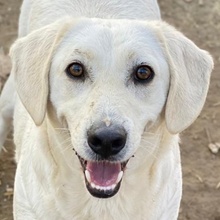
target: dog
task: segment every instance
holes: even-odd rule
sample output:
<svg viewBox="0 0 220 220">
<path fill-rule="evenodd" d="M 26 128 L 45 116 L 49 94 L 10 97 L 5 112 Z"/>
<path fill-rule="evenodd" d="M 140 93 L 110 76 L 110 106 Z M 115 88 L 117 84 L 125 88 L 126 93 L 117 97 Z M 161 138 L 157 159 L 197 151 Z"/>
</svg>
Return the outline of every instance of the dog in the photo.
<svg viewBox="0 0 220 220">
<path fill-rule="evenodd" d="M 17 167 L 14 188 L 14 220 L 126 220 L 132 219 L 157 220 L 177 220 L 182 191 L 181 165 L 178 134 L 188 127 L 198 116 L 204 104 L 209 86 L 210 74 L 213 68 L 213 61 L 209 53 L 198 48 L 194 43 L 173 27 L 161 20 L 159 8 L 156 0 L 122 0 L 118 1 L 98 0 L 24 0 L 19 21 L 19 36 L 10 51 L 12 62 L 12 71 L 2 93 L 0 104 L 0 136 L 2 145 L 13 119 Z"/>
</svg>

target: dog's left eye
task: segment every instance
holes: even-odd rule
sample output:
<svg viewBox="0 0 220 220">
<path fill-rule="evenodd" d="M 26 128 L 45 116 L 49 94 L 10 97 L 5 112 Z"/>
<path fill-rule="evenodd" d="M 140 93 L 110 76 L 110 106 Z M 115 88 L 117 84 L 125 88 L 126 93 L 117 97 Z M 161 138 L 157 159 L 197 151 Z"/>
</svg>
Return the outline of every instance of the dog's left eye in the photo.
<svg viewBox="0 0 220 220">
<path fill-rule="evenodd" d="M 153 80 L 154 75 L 154 71 L 153 70 L 150 66 L 146 65 L 141 65 L 143 66 L 138 66 L 140 67 L 136 68 L 134 75 L 134 79 L 135 77 L 136 81 L 143 82 L 149 82 L 152 78 Z"/>
<path fill-rule="evenodd" d="M 78 63 L 75 63 L 77 62 L 71 64 L 67 67 L 66 72 L 70 77 L 73 77 L 80 78 L 84 76 L 84 68 L 82 64 Z"/>
</svg>

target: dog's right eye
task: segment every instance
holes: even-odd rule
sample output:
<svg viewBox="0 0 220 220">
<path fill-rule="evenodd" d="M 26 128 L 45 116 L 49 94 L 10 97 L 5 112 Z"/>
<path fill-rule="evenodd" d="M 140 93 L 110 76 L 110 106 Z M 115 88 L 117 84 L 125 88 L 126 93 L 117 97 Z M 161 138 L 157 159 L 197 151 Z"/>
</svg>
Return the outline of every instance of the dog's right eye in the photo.
<svg viewBox="0 0 220 220">
<path fill-rule="evenodd" d="M 76 78 L 82 78 L 84 75 L 84 68 L 82 64 L 75 62 L 71 64 L 66 68 L 66 72 L 68 76 Z"/>
</svg>

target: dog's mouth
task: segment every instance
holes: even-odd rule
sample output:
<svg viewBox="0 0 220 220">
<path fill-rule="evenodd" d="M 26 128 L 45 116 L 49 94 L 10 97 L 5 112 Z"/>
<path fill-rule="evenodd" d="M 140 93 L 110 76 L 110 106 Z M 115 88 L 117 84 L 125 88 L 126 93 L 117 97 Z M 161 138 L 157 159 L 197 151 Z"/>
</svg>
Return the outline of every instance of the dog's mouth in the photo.
<svg viewBox="0 0 220 220">
<path fill-rule="evenodd" d="M 95 197 L 100 198 L 108 198 L 114 196 L 118 191 L 120 187 L 126 165 L 128 161 L 124 162 L 112 162 L 107 160 L 93 161 L 87 161 L 82 158 L 78 155 L 77 155 L 82 165 L 85 179 L 86 186 L 90 194 Z"/>
</svg>

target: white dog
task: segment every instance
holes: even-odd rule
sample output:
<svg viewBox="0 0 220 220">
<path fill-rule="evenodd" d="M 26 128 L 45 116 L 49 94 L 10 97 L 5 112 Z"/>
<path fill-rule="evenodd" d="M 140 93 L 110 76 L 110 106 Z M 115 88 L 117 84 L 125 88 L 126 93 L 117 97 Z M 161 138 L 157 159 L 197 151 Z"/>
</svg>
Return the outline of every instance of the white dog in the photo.
<svg viewBox="0 0 220 220">
<path fill-rule="evenodd" d="M 14 219 L 19 220 L 156 220 L 172 220 L 177 219 L 181 196 L 182 183 L 178 133 L 188 127 L 198 116 L 206 98 L 213 62 L 209 54 L 198 47 L 178 31 L 160 20 L 160 14 L 156 0 L 24 0 L 19 23 L 19 38 L 12 47 L 11 54 L 13 65 L 12 72 L 1 97 L 1 132 L 1 140 L 3 144 L 13 113 L 17 168 L 15 182 L 14 209 Z"/>
</svg>

